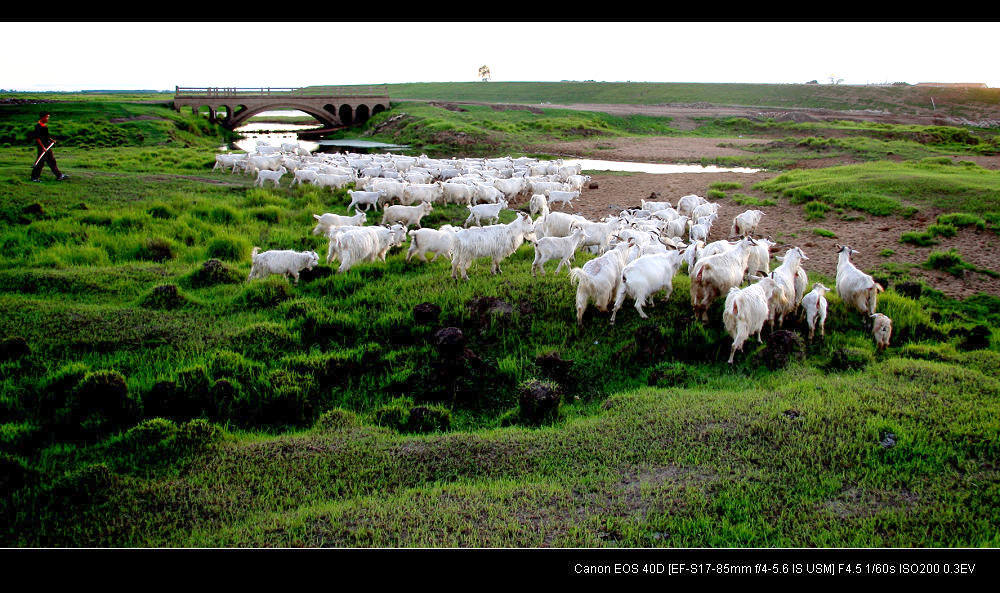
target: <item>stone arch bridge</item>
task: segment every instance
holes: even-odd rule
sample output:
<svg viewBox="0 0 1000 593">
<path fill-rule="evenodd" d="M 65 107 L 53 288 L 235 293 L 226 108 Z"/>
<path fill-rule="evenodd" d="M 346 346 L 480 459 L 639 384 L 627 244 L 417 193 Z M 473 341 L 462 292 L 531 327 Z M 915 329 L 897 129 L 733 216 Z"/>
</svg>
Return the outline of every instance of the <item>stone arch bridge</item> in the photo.
<svg viewBox="0 0 1000 593">
<path fill-rule="evenodd" d="M 190 106 L 195 113 L 207 106 L 210 120 L 232 130 L 246 122 L 250 118 L 262 112 L 274 110 L 298 110 L 309 114 L 330 127 L 345 126 L 366 121 L 370 117 L 389 108 L 389 98 L 384 86 L 353 86 L 317 87 L 306 92 L 301 89 L 287 88 L 273 88 L 175 87 L 174 108 L 179 112 L 181 107 Z M 218 115 L 224 109 L 224 118 Z"/>
</svg>

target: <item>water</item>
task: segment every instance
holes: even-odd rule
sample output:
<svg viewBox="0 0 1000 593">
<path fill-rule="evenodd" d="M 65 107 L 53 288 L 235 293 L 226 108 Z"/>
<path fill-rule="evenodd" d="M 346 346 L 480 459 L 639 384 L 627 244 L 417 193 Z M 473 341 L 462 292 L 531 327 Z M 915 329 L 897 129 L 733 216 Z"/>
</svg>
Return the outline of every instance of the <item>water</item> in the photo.
<svg viewBox="0 0 1000 593">
<path fill-rule="evenodd" d="M 246 124 L 236 129 L 243 137 L 232 145 L 239 150 L 254 152 L 258 140 L 266 140 L 271 146 L 278 146 L 282 143 L 296 143 L 313 153 L 323 148 L 338 150 L 337 144 L 357 141 L 313 141 L 299 140 L 295 132 L 301 130 L 315 129 L 320 124 L 293 124 L 259 122 Z M 685 173 L 717 173 L 721 172 L 754 173 L 763 170 L 740 167 L 725 168 L 712 165 L 706 166 L 691 164 L 668 164 L 580 159 L 563 159 L 563 163 L 569 165 L 580 164 L 583 170 L 637 172 L 660 174 Z M 295 110 L 276 110 L 261 113 L 260 115 L 281 116 L 296 116 L 309 115 Z"/>
<path fill-rule="evenodd" d="M 580 164 L 583 170 L 609 171 L 638 172 L 660 174 L 685 173 L 717 173 L 722 172 L 755 173 L 763 170 L 758 169 L 739 167 L 728 168 L 711 165 L 705 166 L 690 164 L 668 164 L 612 161 L 583 159 L 562 159 L 565 165 Z"/>
</svg>

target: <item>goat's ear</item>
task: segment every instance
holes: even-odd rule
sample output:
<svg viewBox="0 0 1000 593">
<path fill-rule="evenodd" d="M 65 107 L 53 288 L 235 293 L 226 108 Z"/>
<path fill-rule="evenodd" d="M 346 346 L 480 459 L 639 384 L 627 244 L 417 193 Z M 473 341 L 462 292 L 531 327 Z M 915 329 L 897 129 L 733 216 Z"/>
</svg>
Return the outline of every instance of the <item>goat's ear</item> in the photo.
<svg viewBox="0 0 1000 593">
<path fill-rule="evenodd" d="M 313 217 L 318 220 L 321 218 L 321 217 L 322 216 L 318 215 L 313 214 Z"/>
</svg>

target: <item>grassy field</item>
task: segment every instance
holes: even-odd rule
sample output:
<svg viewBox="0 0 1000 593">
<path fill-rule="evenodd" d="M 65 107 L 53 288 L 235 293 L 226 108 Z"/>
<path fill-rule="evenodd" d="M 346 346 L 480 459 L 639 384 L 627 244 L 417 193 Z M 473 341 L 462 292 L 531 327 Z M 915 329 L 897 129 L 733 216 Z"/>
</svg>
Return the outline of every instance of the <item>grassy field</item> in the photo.
<svg viewBox="0 0 1000 593">
<path fill-rule="evenodd" d="M 614 327 L 591 308 L 579 329 L 574 323 L 574 290 L 565 274 L 531 277 L 532 247 L 523 245 L 495 278 L 484 261 L 472 265 L 469 282 L 450 280 L 448 261 L 405 262 L 405 249 L 339 276 L 325 263 L 295 285 L 281 277 L 246 283 L 252 247 L 326 251 L 323 238 L 311 235 L 314 213 L 346 213 L 347 194 L 314 188 L 252 189 L 248 178 L 209 171 L 224 134 L 191 117 L 110 103 L 108 113 L 163 115 L 105 148 L 88 138 L 90 112 L 80 107 L 75 128 L 62 119 L 70 140 L 56 155 L 70 182 L 27 183 L 32 148 L 0 147 L 0 242 L 6 255 L 0 266 L 0 545 L 20 546 L 998 546 L 1000 417 L 1000 298 L 983 295 L 956 302 L 925 286 L 917 296 L 899 281 L 879 297 L 879 309 L 894 319 L 893 347 L 880 354 L 857 317 L 831 292 L 826 338 L 789 352 L 749 341 L 730 369 L 719 300 L 707 325 L 690 321 L 689 278 L 678 273 L 672 298 L 649 308 L 645 321 L 627 304 Z M 950 212 L 993 198 L 993 179 L 972 167 L 931 162 L 907 170 L 865 169 L 851 183 L 905 208 L 953 186 Z M 845 190 L 825 177 L 798 178 L 790 171 L 772 190 L 809 188 L 811 202 L 833 203 Z M 550 115 L 500 111 L 513 134 L 563 134 Z M 862 184 L 881 170 L 903 178 L 924 172 L 920 197 Z M 559 393 L 561 404 L 552 415 L 538 415 L 520 397 L 541 388 Z M 458 355 L 439 348 L 434 333 L 448 325 L 462 329 L 466 348 Z M 464 207 L 435 207 L 424 225 L 462 224 Z M 649 123 L 585 118 L 586 125 L 640 133 Z M 437 321 L 419 322 L 413 308 L 427 301 L 441 308 Z M 978 224 L 956 214 L 940 224 Z M 834 286 L 834 279 L 811 273 L 810 280 Z"/>
<path fill-rule="evenodd" d="M 551 103 L 560 104 L 583 103 L 654 104 L 679 103 L 702 103 L 772 107 L 801 107 L 835 109 L 869 109 L 911 111 L 917 106 L 926 110 L 933 96 L 940 114 L 961 115 L 972 105 L 994 107 L 1000 104 L 1000 89 L 959 89 L 925 88 L 906 86 L 870 87 L 838 85 L 669 83 L 626 82 L 425 82 L 385 85 L 389 95 L 393 100 L 419 99 L 453 101 L 474 101 L 494 103 Z M 323 86 L 307 87 L 306 91 L 322 92 Z"/>
</svg>

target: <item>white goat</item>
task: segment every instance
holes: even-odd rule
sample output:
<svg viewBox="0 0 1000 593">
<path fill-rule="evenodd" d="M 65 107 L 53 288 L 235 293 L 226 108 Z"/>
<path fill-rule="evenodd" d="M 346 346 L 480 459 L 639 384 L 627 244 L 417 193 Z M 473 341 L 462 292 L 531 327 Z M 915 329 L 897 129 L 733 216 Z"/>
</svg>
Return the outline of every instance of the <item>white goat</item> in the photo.
<svg viewBox="0 0 1000 593">
<path fill-rule="evenodd" d="M 737 215 L 734 219 L 733 224 L 730 232 L 730 236 L 743 236 L 748 235 L 752 236 L 756 231 L 764 212 L 759 210 L 749 210 Z"/>
<path fill-rule="evenodd" d="M 574 259 L 576 251 L 586 236 L 582 227 L 576 226 L 573 233 L 567 237 L 544 237 L 534 242 L 535 254 L 531 270 L 534 277 L 537 268 L 544 276 L 544 264 L 548 261 L 555 259 L 560 259 L 555 271 L 557 275 L 564 264 L 569 271 L 569 262 Z"/>
<path fill-rule="evenodd" d="M 282 166 L 275 171 L 263 169 L 258 170 L 256 179 L 254 186 L 263 187 L 266 181 L 272 181 L 276 187 L 280 185 L 280 178 L 287 173 L 287 169 Z"/>
<path fill-rule="evenodd" d="M 501 199 L 498 203 L 492 204 L 481 204 L 473 206 L 467 206 L 470 212 L 468 217 L 463 226 L 468 227 L 471 222 L 475 221 L 476 225 L 480 226 L 483 219 L 495 224 L 499 222 L 499 216 L 501 211 L 507 207 L 507 200 Z"/>
<path fill-rule="evenodd" d="M 414 225 L 421 229 L 421 219 L 433 210 L 433 206 L 428 202 L 425 201 L 416 206 L 409 206 L 397 205 L 389 206 L 384 209 L 381 224 L 386 225 L 386 224 L 401 223 L 407 227 Z"/>
<path fill-rule="evenodd" d="M 516 219 L 510 223 L 464 229 L 456 233 L 456 240 L 452 258 L 452 278 L 456 278 L 459 271 L 464 279 L 468 280 L 467 271 L 474 259 L 482 257 L 490 257 L 492 261 L 491 273 L 502 273 L 498 263 L 515 252 L 522 245 L 526 235 L 532 233 L 533 225 L 527 214 L 518 212 Z"/>
<path fill-rule="evenodd" d="M 850 256 L 859 252 L 847 246 L 838 246 L 838 260 L 836 280 L 836 289 L 838 294 L 848 308 L 857 310 L 864 315 L 869 316 L 876 314 L 877 294 L 884 290 L 882 286 L 875 282 L 873 278 L 857 269 L 850 260 Z"/>
<path fill-rule="evenodd" d="M 726 329 L 733 339 L 730 356 L 727 363 L 732 364 L 736 350 L 741 350 L 744 343 L 749 336 L 756 333 L 758 341 L 762 343 L 760 333 L 766 320 L 769 316 L 769 302 L 776 293 L 781 297 L 781 290 L 777 283 L 770 277 L 759 278 L 757 282 L 741 290 L 737 287 L 731 287 L 728 292 L 723 311 L 723 319 Z"/>
<path fill-rule="evenodd" d="M 825 294 L 830 290 L 821 283 L 816 283 L 811 291 L 803 297 L 801 302 L 806 322 L 809 328 L 809 340 L 813 339 L 815 329 L 818 323 L 821 336 L 825 336 L 825 322 L 827 315 L 828 304 Z"/>
<path fill-rule="evenodd" d="M 871 316 L 873 323 L 872 332 L 877 346 L 880 351 L 885 350 L 888 346 L 890 341 L 892 330 L 892 320 L 887 316 L 881 313 L 877 313 Z"/>
<path fill-rule="evenodd" d="M 412 230 L 407 232 L 411 239 L 411 243 L 405 259 L 410 262 L 411 257 L 415 255 L 427 262 L 427 252 L 432 252 L 434 257 L 429 260 L 433 262 L 440 254 L 451 258 L 454 247 L 456 234 L 461 228 L 445 224 L 438 229 L 424 228 Z"/>
<path fill-rule="evenodd" d="M 390 228 L 379 226 L 353 228 L 337 233 L 333 233 L 330 239 L 327 262 L 332 261 L 334 253 L 341 264 L 338 269 L 338 273 L 345 272 L 358 262 L 364 261 L 371 262 L 377 258 L 384 261 L 387 253 L 391 247 L 402 244 L 405 237 L 405 229 L 400 225 L 394 225 Z"/>
<path fill-rule="evenodd" d="M 756 243 L 749 237 L 744 237 L 737 245 L 725 252 L 700 259 L 691 273 L 691 289 L 692 304 L 696 317 L 700 317 L 704 321 L 708 321 L 708 309 L 715 298 L 729 291 L 730 288 L 739 286 L 743 279 L 751 247 Z"/>
<path fill-rule="evenodd" d="M 582 268 L 573 268 L 570 272 L 570 278 L 572 283 L 577 285 L 576 302 L 577 324 L 581 326 L 583 316 L 591 299 L 599 311 L 606 312 L 613 298 L 617 293 L 623 269 L 630 261 L 629 257 L 633 252 L 634 243 L 629 241 L 620 243 L 613 249 L 604 254 L 585 263 Z"/>
<path fill-rule="evenodd" d="M 624 267 L 622 274 L 622 280 L 618 288 L 610 322 L 614 324 L 617 312 L 623 304 L 626 294 L 635 300 L 635 308 L 642 319 L 648 318 L 642 308 L 646 303 L 647 297 L 650 305 L 654 304 L 652 295 L 661 290 L 665 291 L 665 300 L 669 300 L 673 289 L 673 279 L 683 260 L 681 253 L 675 250 L 671 250 L 664 253 L 642 255 Z"/>
<path fill-rule="evenodd" d="M 553 190 L 548 192 L 548 204 L 551 208 L 557 201 L 563 204 L 572 206 L 572 200 L 578 198 L 580 194 L 580 191 L 563 191 Z"/>
<path fill-rule="evenodd" d="M 356 210 L 355 216 L 347 216 L 328 213 L 321 215 L 312 215 L 317 220 L 317 224 L 311 234 L 316 235 L 322 234 L 326 235 L 330 229 L 343 226 L 363 226 L 366 221 L 366 214 Z"/>
<path fill-rule="evenodd" d="M 305 252 L 298 252 L 290 250 L 272 250 L 260 253 L 260 247 L 254 247 L 251 255 L 252 265 L 247 281 L 256 278 L 262 278 L 274 274 L 280 274 L 293 277 L 296 284 L 299 280 L 299 273 L 304 269 L 310 270 L 319 263 L 318 253 L 313 251 Z"/>
</svg>

